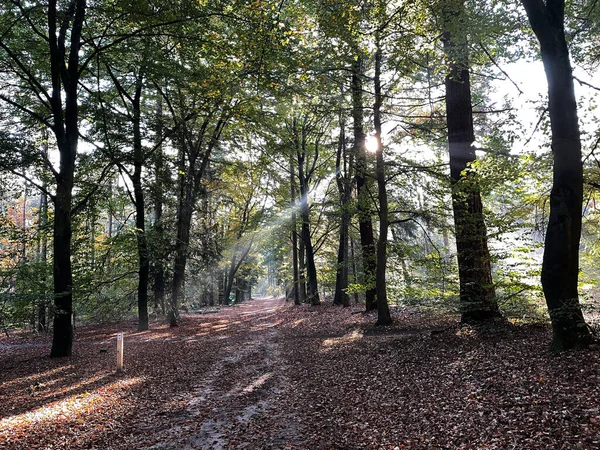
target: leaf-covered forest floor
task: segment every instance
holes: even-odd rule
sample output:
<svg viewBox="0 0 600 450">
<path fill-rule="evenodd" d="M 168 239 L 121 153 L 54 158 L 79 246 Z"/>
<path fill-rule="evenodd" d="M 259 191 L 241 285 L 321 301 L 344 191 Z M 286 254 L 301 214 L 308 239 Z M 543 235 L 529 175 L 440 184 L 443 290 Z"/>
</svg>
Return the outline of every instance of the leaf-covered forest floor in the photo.
<svg viewBox="0 0 600 450">
<path fill-rule="evenodd" d="M 549 328 L 541 326 L 499 327 L 483 331 L 458 325 L 455 318 L 427 314 L 411 308 L 394 309 L 395 326 L 374 330 L 374 315 L 360 313 L 360 308 L 296 307 L 279 299 L 257 299 L 213 314 L 185 315 L 182 326 L 172 329 L 155 323 L 147 332 L 136 332 L 134 323 L 77 329 L 73 358 L 59 360 L 47 358 L 49 337 L 26 337 L 0 338 L 0 449 L 260 449 L 437 449 L 600 449 L 600 352 L 597 346 L 553 356 L 548 352 Z M 125 372 L 115 373 L 116 332 L 125 331 Z"/>
</svg>

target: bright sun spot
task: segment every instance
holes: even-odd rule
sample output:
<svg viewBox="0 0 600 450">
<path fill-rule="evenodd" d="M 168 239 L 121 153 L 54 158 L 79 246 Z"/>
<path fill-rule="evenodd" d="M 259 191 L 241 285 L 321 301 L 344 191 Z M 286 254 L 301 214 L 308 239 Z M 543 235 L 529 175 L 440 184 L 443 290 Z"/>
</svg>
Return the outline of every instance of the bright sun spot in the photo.
<svg viewBox="0 0 600 450">
<path fill-rule="evenodd" d="M 376 137 L 374 136 L 368 136 L 365 141 L 365 147 L 367 151 L 373 153 L 377 152 L 378 148 L 378 142 Z"/>
</svg>

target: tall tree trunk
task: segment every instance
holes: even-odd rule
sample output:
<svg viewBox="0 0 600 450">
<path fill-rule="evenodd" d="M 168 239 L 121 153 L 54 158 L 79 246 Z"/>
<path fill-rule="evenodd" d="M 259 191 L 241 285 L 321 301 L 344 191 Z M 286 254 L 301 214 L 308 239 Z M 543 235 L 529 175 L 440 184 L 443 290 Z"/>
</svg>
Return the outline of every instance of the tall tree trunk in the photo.
<svg viewBox="0 0 600 450">
<path fill-rule="evenodd" d="M 348 262 L 349 244 L 349 228 L 351 217 L 349 206 L 351 198 L 351 186 L 347 177 L 345 131 L 345 122 L 343 119 L 343 113 L 340 113 L 340 132 L 336 157 L 336 181 L 338 189 L 340 211 L 341 209 L 339 239 L 336 270 L 336 281 L 333 304 L 336 305 L 350 306 L 350 300 L 347 292 L 348 286 L 349 260 Z"/>
<path fill-rule="evenodd" d="M 578 297 L 579 250 L 582 218 L 581 210 L 583 201 L 583 170 L 577 108 L 570 59 L 564 29 L 564 0 L 522 0 L 533 30 L 539 40 L 548 86 L 549 109 L 552 137 L 552 149 L 554 158 L 553 183 L 550 199 L 550 213 L 545 242 L 541 281 L 552 324 L 553 333 L 552 350 L 557 351 L 588 345 L 591 340 L 591 335 L 582 313 Z"/>
<path fill-rule="evenodd" d="M 71 219 L 73 178 L 76 149 L 76 141 L 70 145 L 65 144 L 60 153 L 61 161 L 61 176 L 57 177 L 57 188 L 54 200 L 54 225 L 53 236 L 54 258 L 53 262 L 54 298 L 53 342 L 51 352 L 51 357 L 59 357 L 70 356 L 72 351 L 73 331 L 72 291 L 73 285 L 71 259 L 72 224 Z"/>
<path fill-rule="evenodd" d="M 44 275 L 41 281 L 44 288 L 46 284 L 45 268 L 46 270 L 48 241 L 46 231 L 46 227 L 48 223 L 48 197 L 46 193 L 42 191 L 40 198 L 38 217 L 38 234 L 40 235 L 37 254 L 39 262 L 43 265 Z M 45 297 L 38 302 L 37 325 L 38 332 L 47 331 L 47 301 Z M 47 135 L 45 132 L 44 141 L 44 156 L 47 157 L 48 151 Z M 44 183 L 44 188 L 46 188 L 46 184 Z"/>
<path fill-rule="evenodd" d="M 297 212 L 295 181 L 295 172 L 292 158 L 290 158 L 290 184 L 291 206 L 291 229 L 292 251 L 293 286 L 294 304 L 297 305 L 301 305 L 300 290 L 299 268 L 298 265 L 298 247 L 297 224 L 297 217 L 296 210 Z"/>
<path fill-rule="evenodd" d="M 449 30 L 457 30 L 464 11 L 462 0 L 454 0 L 444 6 L 445 30 L 443 34 L 444 49 L 449 63 L 449 72 L 445 78 L 446 94 L 446 105 L 452 190 L 452 199 L 456 236 L 457 253 L 459 270 L 461 315 L 463 322 L 480 322 L 500 316 L 495 294 L 491 271 L 491 265 L 479 186 L 476 175 L 469 171 L 468 164 L 476 160 L 475 150 L 472 146 L 474 135 L 469 71 L 466 38 L 453 35 Z"/>
<path fill-rule="evenodd" d="M 234 284 L 234 279 L 236 271 L 237 258 L 237 254 L 233 253 L 227 275 L 227 282 L 226 280 L 223 296 L 223 304 L 227 306 L 230 302 L 230 297 Z"/>
<path fill-rule="evenodd" d="M 217 273 L 217 284 L 218 300 L 218 304 L 221 305 L 225 305 L 224 296 L 225 280 L 224 271 L 222 270 L 218 270 Z"/>
<path fill-rule="evenodd" d="M 147 330 L 149 325 L 148 312 L 149 257 L 147 240 L 145 230 L 145 202 L 142 184 L 142 169 L 145 161 L 142 144 L 141 131 L 141 110 L 140 105 L 142 89 L 142 79 L 141 74 L 136 81 L 136 90 L 132 101 L 133 113 L 133 135 L 134 169 L 132 180 L 136 213 L 136 230 L 138 257 L 138 317 L 138 330 L 141 331 Z"/>
<path fill-rule="evenodd" d="M 301 303 L 307 303 L 306 266 L 306 257 L 305 246 L 302 234 L 300 234 L 298 255 L 299 269 L 299 287 Z"/>
<path fill-rule="evenodd" d="M 50 0 L 48 7 L 48 42 L 50 53 L 50 65 L 52 92 L 50 102 L 53 119 L 52 131 L 55 135 L 60 156 L 59 169 L 56 175 L 56 193 L 54 197 L 54 229 L 53 233 L 54 245 L 53 275 L 54 281 L 54 328 L 51 357 L 63 357 L 71 355 L 73 338 L 73 286 L 71 256 L 72 228 L 72 193 L 74 185 L 74 175 L 79 133 L 78 122 L 78 100 L 77 96 L 80 73 L 79 56 L 82 29 L 86 10 L 86 0 L 74 0 L 71 11 L 57 11 L 58 0 Z M 59 32 L 58 22 L 69 23 L 63 16 L 64 13 L 72 15 L 72 25 L 68 33 Z M 65 43 L 68 35 L 69 49 L 67 55 Z M 65 95 L 64 105 L 62 99 L 63 91 Z"/>
<path fill-rule="evenodd" d="M 179 325 L 179 311 L 183 289 L 189 242 L 191 222 L 195 200 L 192 186 L 187 182 L 184 181 L 182 196 L 178 205 L 177 220 L 177 237 L 175 245 L 175 259 L 172 284 L 172 289 L 168 316 L 169 326 L 174 327 Z"/>
<path fill-rule="evenodd" d="M 381 75 L 382 53 L 380 47 L 379 32 L 376 32 L 376 39 L 375 68 L 374 87 L 375 92 L 374 115 L 374 120 L 375 136 L 377 141 L 376 160 L 376 175 L 378 188 L 379 208 L 379 235 L 377 247 L 376 287 L 378 316 L 377 325 L 388 325 L 392 323 L 387 298 L 386 271 L 387 263 L 387 240 L 389 224 L 389 212 L 386 185 L 385 167 L 381 137 L 382 130 L 381 117 L 382 96 L 380 79 Z"/>
<path fill-rule="evenodd" d="M 363 282 L 366 286 L 365 299 L 367 312 L 377 308 L 375 282 L 376 275 L 375 271 L 376 267 L 374 235 L 371 217 L 372 206 L 370 197 L 367 190 L 367 158 L 365 144 L 365 136 L 363 128 L 363 76 L 362 57 L 357 56 L 352 66 L 352 105 L 354 146 L 353 150 L 356 163 L 355 178 L 357 189 L 357 207 L 364 278 Z"/>
<path fill-rule="evenodd" d="M 307 300 L 311 305 L 316 306 L 320 305 L 320 300 L 318 292 L 318 287 L 316 267 L 314 259 L 314 252 L 310 230 L 310 223 L 308 203 L 306 196 L 308 192 L 305 185 L 303 189 L 303 183 L 301 183 L 300 187 L 302 199 L 301 202 L 302 238 L 305 246 L 306 258 L 307 282 Z"/>
<path fill-rule="evenodd" d="M 215 273 L 213 270 L 210 275 L 208 290 L 208 305 L 210 306 L 214 306 L 214 297 L 215 291 L 214 287 L 215 279 Z"/>
<path fill-rule="evenodd" d="M 210 161 L 210 157 L 232 112 L 221 111 L 211 135 L 207 137 L 205 133 L 211 116 L 206 118 L 200 136 L 194 136 L 195 144 L 190 147 L 185 143 L 191 141 L 184 135 L 190 131 L 183 124 L 180 137 L 179 174 L 179 202 L 177 214 L 177 238 L 175 246 L 175 257 L 169 313 L 169 323 L 171 327 L 177 326 L 179 321 L 179 310 L 184 283 L 191 229 L 191 221 L 198 196 L 202 191 L 202 182 Z M 202 146 L 204 140 L 209 141 Z"/>
<path fill-rule="evenodd" d="M 355 255 L 354 246 L 355 248 L 354 242 L 354 238 L 353 240 L 351 236 L 350 239 L 350 257 L 352 261 L 352 267 L 353 279 L 355 284 L 358 284 L 358 273 Z M 360 302 L 359 293 L 355 291 L 354 294 L 354 298 L 355 304 L 359 304 Z"/>
<path fill-rule="evenodd" d="M 155 176 L 154 203 L 154 213 L 155 217 L 154 224 L 154 230 L 157 236 L 157 241 L 155 245 L 155 251 L 156 258 L 153 273 L 153 282 L 154 300 L 155 308 L 160 307 L 163 315 L 166 313 L 165 309 L 165 295 L 166 287 L 164 262 L 165 258 L 164 239 L 163 209 L 164 185 L 165 181 L 164 166 L 164 157 L 162 145 L 156 149 Z M 157 108 L 157 127 L 156 132 L 158 139 L 162 139 L 163 135 L 163 113 L 162 96 L 159 96 Z"/>
<path fill-rule="evenodd" d="M 306 134 L 303 123 L 301 132 L 302 136 L 300 142 L 296 141 L 296 147 L 298 163 L 298 173 L 300 192 L 300 214 L 302 222 L 301 229 L 301 234 L 306 254 L 307 294 L 307 300 L 312 306 L 316 306 L 320 305 L 316 267 L 314 259 L 314 251 L 310 229 L 310 214 L 308 202 L 308 181 L 304 166 L 306 158 Z M 297 139 L 297 127 L 296 118 L 294 118 L 294 129 Z"/>
<path fill-rule="evenodd" d="M 21 253 L 21 262 L 24 264 L 27 258 L 27 200 L 28 198 L 27 183 L 25 183 L 24 191 L 23 193 L 22 216 L 21 218 L 22 224 L 21 223 L 23 234 L 22 232 L 23 239 Z"/>
<path fill-rule="evenodd" d="M 232 256 L 224 291 L 224 304 L 227 305 L 229 301 L 229 296 L 233 288 L 235 276 L 239 269 L 246 259 L 251 250 L 255 241 L 251 240 L 250 244 L 245 248 L 243 249 L 241 253 L 237 253 L 239 249 L 237 247 L 233 249 L 234 254 Z M 238 239 L 242 236 L 239 234 Z M 237 300 L 237 293 L 236 295 L 236 302 Z"/>
</svg>

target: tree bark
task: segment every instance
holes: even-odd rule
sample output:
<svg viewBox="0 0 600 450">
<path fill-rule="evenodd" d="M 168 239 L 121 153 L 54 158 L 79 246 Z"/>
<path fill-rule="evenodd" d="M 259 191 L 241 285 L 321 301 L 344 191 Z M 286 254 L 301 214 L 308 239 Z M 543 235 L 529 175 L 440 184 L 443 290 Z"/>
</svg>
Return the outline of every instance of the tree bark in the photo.
<svg viewBox="0 0 600 450">
<path fill-rule="evenodd" d="M 218 300 L 218 304 L 221 305 L 225 305 L 224 295 L 225 279 L 224 271 L 222 270 L 217 270 L 217 284 Z"/>
<path fill-rule="evenodd" d="M 305 246 L 302 234 L 300 234 L 298 255 L 299 269 L 299 281 L 300 295 L 301 303 L 307 303 L 306 265 L 306 257 Z"/>
<path fill-rule="evenodd" d="M 190 237 L 191 221 L 198 196 L 202 189 L 202 181 L 210 161 L 210 157 L 230 116 L 230 112 L 221 111 L 221 114 L 208 138 L 208 142 L 202 145 L 207 137 L 205 133 L 212 115 L 206 117 L 201 127 L 202 131 L 199 136 L 191 136 L 195 139 L 190 139 L 191 132 L 184 124 L 180 133 L 179 190 L 179 201 L 177 215 L 177 238 L 175 246 L 175 257 L 171 297 L 169 304 L 168 320 L 171 327 L 179 326 L 179 310 L 184 283 Z M 195 141 L 190 147 L 186 142 Z"/>
<path fill-rule="evenodd" d="M 349 258 L 349 228 L 351 217 L 349 206 L 351 198 L 351 185 L 348 180 L 346 163 L 345 122 L 343 119 L 343 113 L 340 112 L 340 132 L 336 157 L 336 181 L 339 195 L 340 217 L 340 227 L 336 271 L 336 281 L 333 304 L 336 305 L 350 306 L 350 300 L 347 292 L 348 288 Z"/>
<path fill-rule="evenodd" d="M 156 256 L 155 261 L 155 266 L 153 272 L 153 282 L 154 300 L 155 308 L 160 307 L 163 315 L 166 313 L 165 302 L 165 293 L 166 289 L 165 280 L 164 256 L 165 251 L 163 247 L 164 237 L 163 212 L 164 180 L 164 158 L 162 145 L 157 148 L 155 167 L 154 211 L 155 218 L 154 223 L 154 230 L 158 238 L 154 251 Z M 158 139 L 162 139 L 163 133 L 163 121 L 162 117 L 163 113 L 162 98 L 159 96 L 157 108 L 157 128 L 156 132 Z"/>
<path fill-rule="evenodd" d="M 290 184 L 291 206 L 291 229 L 292 251 L 293 286 L 294 304 L 297 305 L 301 305 L 300 290 L 299 268 L 298 265 L 298 247 L 297 224 L 297 213 L 295 181 L 295 172 L 292 158 L 290 158 Z"/>
<path fill-rule="evenodd" d="M 316 306 L 320 305 L 316 267 L 314 259 L 314 250 L 310 230 L 310 214 L 308 202 L 308 178 L 305 172 L 304 164 L 306 159 L 306 131 L 303 123 L 301 131 L 302 137 L 297 147 L 298 173 L 300 192 L 300 214 L 302 222 L 301 229 L 301 234 L 306 254 L 307 290 L 307 300 L 312 306 Z M 297 128 L 295 124 L 294 129 L 297 133 Z M 294 117 L 294 123 L 296 124 L 296 120 Z"/>
<path fill-rule="evenodd" d="M 354 238 L 353 240 L 351 236 L 350 239 L 350 256 L 352 263 L 352 272 L 355 285 L 356 284 L 358 284 L 358 273 L 355 255 L 354 246 L 355 248 L 354 242 Z M 355 291 L 354 294 L 354 298 L 355 304 L 359 304 L 360 302 L 359 293 Z"/>
<path fill-rule="evenodd" d="M 189 183 L 184 181 L 184 185 L 182 189 L 182 195 L 179 202 L 177 216 L 177 236 L 175 246 L 175 256 L 172 285 L 172 289 L 168 315 L 168 319 L 170 327 L 175 327 L 179 325 L 179 311 L 184 281 L 191 224 L 195 199 L 193 188 Z"/>
<path fill-rule="evenodd" d="M 476 160 L 475 149 L 471 146 L 474 141 L 474 134 L 467 46 L 465 38 L 453 35 L 449 30 L 458 28 L 464 9 L 462 0 L 458 0 L 444 5 L 444 20 L 446 29 L 443 34 L 444 51 L 449 62 L 449 72 L 445 78 L 446 96 L 446 107 L 452 189 L 452 201 L 454 216 L 459 273 L 461 317 L 463 322 L 480 322 L 500 317 L 492 278 L 490 256 L 487 243 L 487 236 L 479 187 L 476 175 L 469 171 L 468 164 Z"/>
<path fill-rule="evenodd" d="M 376 36 L 375 71 L 374 82 L 375 97 L 374 110 L 374 120 L 375 136 L 377 141 L 376 160 L 376 176 L 378 188 L 379 210 L 379 234 L 377 246 L 376 286 L 378 319 L 376 325 L 388 325 L 392 323 L 392 319 L 390 314 L 387 297 L 386 273 L 387 261 L 387 240 L 389 224 L 389 214 L 388 201 L 386 187 L 385 166 L 381 136 L 382 131 L 381 114 L 382 99 L 381 82 L 381 75 L 382 53 L 380 47 L 379 33 L 377 31 Z"/>
<path fill-rule="evenodd" d="M 72 10 L 58 12 L 57 7 L 57 0 L 50 0 L 48 8 L 48 41 L 50 53 L 50 64 L 52 91 L 50 102 L 53 121 L 52 130 L 55 135 L 59 152 L 59 169 L 56 175 L 56 186 L 53 239 L 54 247 L 53 273 L 54 283 L 54 328 L 51 357 L 63 357 L 71 355 L 73 338 L 73 286 L 71 256 L 72 228 L 72 192 L 74 185 L 74 174 L 79 134 L 78 121 L 78 105 L 77 96 L 80 73 L 79 56 L 82 29 L 86 10 L 86 0 L 74 0 Z M 68 24 L 68 18 L 62 15 L 71 16 L 73 21 L 69 35 L 70 41 L 68 56 L 66 52 L 67 33 L 63 32 L 63 24 Z M 63 90 L 65 94 L 64 105 L 62 98 Z"/>
<path fill-rule="evenodd" d="M 138 297 L 138 330 L 141 331 L 147 330 L 149 326 L 148 311 L 149 256 L 145 227 L 145 202 L 142 184 L 142 170 L 145 160 L 142 144 L 141 131 L 141 109 L 142 77 L 140 74 L 136 81 L 136 90 L 132 101 L 133 117 L 133 151 L 134 169 L 132 180 L 136 213 L 136 230 L 138 257 L 138 287 L 137 291 Z"/>
<path fill-rule="evenodd" d="M 553 185 L 550 197 L 550 215 L 545 241 L 541 280 L 552 324 L 553 334 L 551 349 L 557 352 L 576 347 L 585 346 L 591 342 L 592 338 L 580 307 L 578 295 L 579 251 L 582 218 L 583 188 L 583 170 L 577 108 L 570 59 L 564 29 L 564 0 L 522 0 L 532 28 L 539 41 L 548 85 L 549 111 L 551 126 L 554 163 L 553 174 Z"/>
<path fill-rule="evenodd" d="M 365 299 L 367 312 L 377 308 L 375 282 L 376 275 L 375 244 L 371 215 L 372 207 L 367 185 L 367 159 L 365 145 L 365 136 L 363 128 L 363 101 L 362 97 L 363 85 L 362 80 L 363 76 L 362 58 L 358 57 L 353 63 L 352 72 L 352 105 L 354 146 L 353 150 L 356 162 L 355 177 L 357 189 L 357 207 L 364 278 L 362 282 L 366 285 Z"/>
<path fill-rule="evenodd" d="M 57 189 L 54 204 L 54 230 L 53 234 L 54 252 L 53 270 L 54 286 L 54 319 L 53 323 L 54 329 L 51 357 L 59 357 L 70 356 L 72 351 L 73 329 L 72 289 L 73 285 L 71 259 L 71 247 L 72 230 L 71 215 L 73 180 L 72 176 L 66 176 L 57 183 Z M 64 174 L 68 172 L 72 174 L 74 169 L 75 149 L 73 149 L 71 155 L 66 155 L 64 149 L 61 153 L 61 162 L 64 154 L 70 161 L 66 164 L 74 168 L 65 167 Z"/>
<path fill-rule="evenodd" d="M 47 260 L 48 241 L 47 236 L 46 229 L 48 222 L 48 196 L 46 192 L 41 192 L 38 216 L 38 232 L 39 238 L 37 251 L 39 262 L 43 265 L 44 275 L 41 285 L 46 286 L 46 279 L 45 272 Z M 38 302 L 37 327 L 38 332 L 46 331 L 48 327 L 48 316 L 47 311 L 48 303 L 45 297 Z M 43 136 L 44 141 L 43 145 L 44 147 L 43 154 L 44 158 L 48 156 L 48 134 L 46 129 Z M 46 189 L 46 183 L 42 186 Z"/>
<path fill-rule="evenodd" d="M 253 246 L 254 242 L 252 240 L 248 246 L 249 247 L 244 248 L 238 257 L 238 249 L 237 247 L 233 249 L 233 256 L 232 256 L 224 291 L 224 303 L 226 306 L 229 302 L 229 296 L 233 288 L 234 280 L 239 269 L 246 259 L 250 252 Z M 238 301 L 237 298 L 238 298 L 236 293 L 236 301 Z M 238 240 L 239 238 L 242 236 L 238 236 Z"/>
</svg>

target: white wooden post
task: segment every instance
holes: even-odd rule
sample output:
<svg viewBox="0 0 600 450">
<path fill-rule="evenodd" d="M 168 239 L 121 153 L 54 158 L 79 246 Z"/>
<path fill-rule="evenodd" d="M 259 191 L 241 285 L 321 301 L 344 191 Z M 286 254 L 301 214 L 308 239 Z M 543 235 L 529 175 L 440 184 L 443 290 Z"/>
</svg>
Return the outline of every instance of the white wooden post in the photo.
<svg viewBox="0 0 600 450">
<path fill-rule="evenodd" d="M 117 336 L 117 372 L 121 372 L 123 369 L 123 333 L 118 333 Z"/>
</svg>

